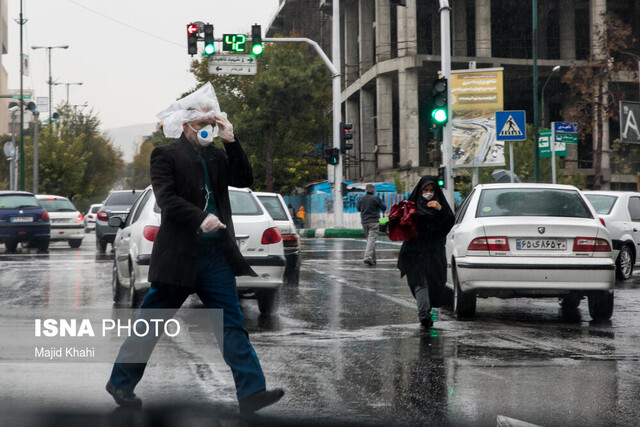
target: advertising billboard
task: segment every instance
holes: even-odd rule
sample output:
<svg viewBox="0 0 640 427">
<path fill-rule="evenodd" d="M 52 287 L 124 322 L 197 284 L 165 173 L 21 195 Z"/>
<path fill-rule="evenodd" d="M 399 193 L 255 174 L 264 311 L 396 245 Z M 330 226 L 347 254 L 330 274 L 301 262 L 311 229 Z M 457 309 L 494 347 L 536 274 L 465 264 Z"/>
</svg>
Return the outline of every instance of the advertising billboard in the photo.
<svg viewBox="0 0 640 427">
<path fill-rule="evenodd" d="M 496 140 L 496 132 L 495 113 L 504 109 L 503 86 L 503 68 L 494 68 L 490 69 L 460 70 L 451 71 L 451 79 L 452 142 L 453 148 L 453 167 L 477 167 L 500 166 L 505 165 L 504 150 L 504 142 Z"/>
</svg>

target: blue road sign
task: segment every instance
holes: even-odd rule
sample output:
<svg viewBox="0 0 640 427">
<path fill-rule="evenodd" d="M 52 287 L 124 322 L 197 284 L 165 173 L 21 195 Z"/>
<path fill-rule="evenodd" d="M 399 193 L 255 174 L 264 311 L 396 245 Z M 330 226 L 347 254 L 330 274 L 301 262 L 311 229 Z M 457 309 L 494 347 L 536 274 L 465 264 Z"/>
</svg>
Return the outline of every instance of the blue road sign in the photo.
<svg viewBox="0 0 640 427">
<path fill-rule="evenodd" d="M 576 123 L 564 122 L 552 122 L 552 125 L 555 132 L 576 133 L 578 132 L 578 124 Z"/>
<path fill-rule="evenodd" d="M 495 113 L 496 129 L 496 141 L 522 141 L 526 140 L 526 120 L 525 111 L 519 110 L 514 111 L 499 111 Z"/>
</svg>

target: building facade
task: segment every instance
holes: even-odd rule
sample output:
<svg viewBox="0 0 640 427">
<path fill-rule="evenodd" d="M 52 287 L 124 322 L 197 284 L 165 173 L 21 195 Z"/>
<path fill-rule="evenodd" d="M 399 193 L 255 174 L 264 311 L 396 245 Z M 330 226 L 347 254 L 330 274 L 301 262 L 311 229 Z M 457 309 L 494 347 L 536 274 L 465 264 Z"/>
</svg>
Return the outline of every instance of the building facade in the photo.
<svg viewBox="0 0 640 427">
<path fill-rule="evenodd" d="M 392 181 L 399 178 L 410 188 L 425 174 L 435 174 L 441 159 L 439 144 L 431 139 L 429 116 L 432 85 L 440 68 L 440 23 L 439 0 L 406 0 L 406 7 L 393 4 L 388 0 L 341 0 L 340 5 L 342 97 L 343 118 L 354 125 L 354 147 L 345 158 L 345 179 L 368 181 Z M 526 110 L 528 123 L 533 121 L 532 1 L 488 0 L 449 0 L 451 8 L 451 64 L 453 70 L 495 68 L 504 68 L 504 110 Z M 634 29 L 636 36 L 640 31 L 640 0 L 538 0 L 537 21 L 537 62 L 539 88 L 547 81 L 544 105 L 539 105 L 539 113 L 546 118 L 545 122 L 562 121 L 561 111 L 573 102 L 558 78 L 549 78 L 555 66 L 567 69 L 573 65 L 584 65 L 590 55 L 597 55 L 601 47 L 597 37 L 597 28 L 607 11 L 614 12 Z M 279 10 L 268 31 L 271 35 L 295 34 L 314 39 L 330 54 L 331 0 L 281 0 Z M 637 173 L 617 173 L 610 160 L 611 142 L 620 135 L 606 120 L 602 127 L 602 188 L 636 189 Z M 593 158 L 596 138 L 591 136 L 570 147 L 565 163 L 565 173 L 594 176 Z M 638 72 L 617 76 L 630 100 L 639 100 Z"/>
</svg>

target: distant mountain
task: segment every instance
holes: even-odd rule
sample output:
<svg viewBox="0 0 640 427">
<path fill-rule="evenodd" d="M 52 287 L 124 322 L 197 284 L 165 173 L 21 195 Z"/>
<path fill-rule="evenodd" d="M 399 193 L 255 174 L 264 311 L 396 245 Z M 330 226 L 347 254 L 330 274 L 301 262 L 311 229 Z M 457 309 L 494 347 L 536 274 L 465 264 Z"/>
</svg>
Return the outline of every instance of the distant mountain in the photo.
<svg viewBox="0 0 640 427">
<path fill-rule="evenodd" d="M 113 142 L 114 146 L 123 152 L 123 158 L 125 162 L 129 163 L 133 162 L 133 158 L 137 151 L 145 136 L 150 136 L 156 129 L 157 123 L 150 123 L 148 124 L 141 124 L 122 127 L 109 129 L 105 131 L 107 135 Z"/>
</svg>

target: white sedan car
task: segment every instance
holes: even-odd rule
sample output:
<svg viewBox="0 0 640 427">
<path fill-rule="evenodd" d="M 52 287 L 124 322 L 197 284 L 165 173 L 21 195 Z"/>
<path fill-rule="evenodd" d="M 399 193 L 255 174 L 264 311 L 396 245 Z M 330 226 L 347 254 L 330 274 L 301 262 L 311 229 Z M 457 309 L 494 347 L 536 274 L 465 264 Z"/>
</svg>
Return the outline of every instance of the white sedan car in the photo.
<svg viewBox="0 0 640 427">
<path fill-rule="evenodd" d="M 592 205 L 610 233 L 616 260 L 616 272 L 619 279 L 626 280 L 632 276 L 634 266 L 640 259 L 637 255 L 640 244 L 640 193 L 636 192 L 606 191 L 585 191 L 583 193 Z"/>
<path fill-rule="evenodd" d="M 71 248 L 78 248 L 81 246 L 85 233 L 84 217 L 73 204 L 70 200 L 65 197 L 53 195 L 36 195 L 38 202 L 49 214 L 51 224 L 50 235 L 50 242 L 61 241 L 66 241 Z"/>
<path fill-rule="evenodd" d="M 257 299 L 260 312 L 267 314 L 276 311 L 279 298 L 279 290 L 282 285 L 285 266 L 284 250 L 281 236 L 272 218 L 250 190 L 228 187 L 236 238 L 242 254 L 259 277 L 241 276 L 236 278 L 238 291 L 240 297 Z M 112 276 L 113 297 L 116 302 L 122 299 L 123 288 L 127 288 L 130 296 L 129 301 L 132 307 L 138 307 L 145 293 L 149 288 L 148 271 L 153 243 L 161 222 L 160 210 L 150 185 L 133 205 L 125 222 L 116 217 L 109 218 L 109 224 L 119 228 L 114 241 L 115 257 Z"/>
<path fill-rule="evenodd" d="M 465 200 L 456 215 L 455 225 L 447 236 L 446 247 L 448 265 L 447 286 L 453 292 L 453 311 L 459 317 L 472 317 L 476 310 L 476 297 L 497 297 L 501 298 L 524 297 L 560 297 L 562 309 L 576 309 L 583 297 L 587 296 L 590 315 L 595 320 L 608 320 L 613 313 L 615 269 L 609 232 L 600 222 L 594 210 L 577 188 L 565 185 L 519 183 L 478 185 Z"/>
</svg>

